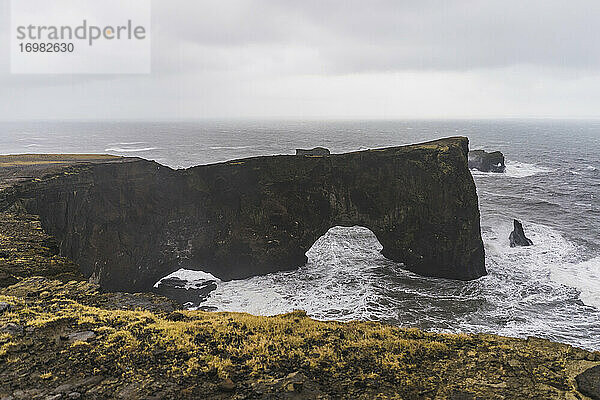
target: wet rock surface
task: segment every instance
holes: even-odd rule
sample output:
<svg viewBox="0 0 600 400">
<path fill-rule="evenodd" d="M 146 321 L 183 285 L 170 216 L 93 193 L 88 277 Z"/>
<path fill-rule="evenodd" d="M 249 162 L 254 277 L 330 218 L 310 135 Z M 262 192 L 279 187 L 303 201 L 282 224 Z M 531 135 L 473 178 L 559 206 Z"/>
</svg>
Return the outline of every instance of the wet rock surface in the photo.
<svg viewBox="0 0 600 400">
<path fill-rule="evenodd" d="M 187 307 L 196 307 L 201 303 L 207 299 L 211 292 L 217 288 L 217 284 L 215 280 L 208 280 L 194 283 L 191 288 L 187 281 L 186 281 L 176 277 L 172 277 L 161 279 L 158 284 L 153 290 L 153 292 L 170 298 Z"/>
<path fill-rule="evenodd" d="M 514 226 L 513 230 L 509 236 L 510 247 L 525 246 L 532 246 L 533 242 L 525 236 L 524 230 L 521 222 L 515 219 L 513 222 Z"/>
</svg>

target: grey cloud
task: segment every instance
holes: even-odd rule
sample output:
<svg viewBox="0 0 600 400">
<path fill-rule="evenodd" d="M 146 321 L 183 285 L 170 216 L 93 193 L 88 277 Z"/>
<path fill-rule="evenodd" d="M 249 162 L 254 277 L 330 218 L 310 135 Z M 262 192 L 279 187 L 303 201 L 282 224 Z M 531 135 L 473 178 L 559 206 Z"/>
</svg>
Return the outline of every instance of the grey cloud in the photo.
<svg viewBox="0 0 600 400">
<path fill-rule="evenodd" d="M 364 117 L 395 118 L 399 117 L 522 116 L 600 116 L 600 51 L 596 43 L 600 33 L 600 2 L 589 0 L 526 0 L 422 0 L 418 1 L 386 0 L 153 0 L 152 75 L 127 76 L 115 75 L 31 76 L 9 75 L 8 57 L 0 57 L 0 119 L 27 118 L 192 118 L 215 117 Z M 0 54 L 8 54 L 8 0 L 0 0 Z"/>
<path fill-rule="evenodd" d="M 417 69 L 458 70 L 526 64 L 591 69 L 600 66 L 600 50 L 590 44 L 600 35 L 600 2 L 583 0 L 565 1 L 550 0 L 508 1 L 465 0 L 461 1 L 328 0 L 233 1 L 192 3 L 181 0 L 174 2 L 155 2 L 158 41 L 165 32 L 165 40 L 199 46 L 207 49 L 206 56 L 238 52 L 241 47 L 250 45 L 275 53 L 291 48 L 313 48 L 320 56 L 318 62 L 298 67 L 308 73 L 322 72 L 339 73 L 382 70 L 387 71 Z M 169 25 L 171 30 L 160 28 Z"/>
</svg>

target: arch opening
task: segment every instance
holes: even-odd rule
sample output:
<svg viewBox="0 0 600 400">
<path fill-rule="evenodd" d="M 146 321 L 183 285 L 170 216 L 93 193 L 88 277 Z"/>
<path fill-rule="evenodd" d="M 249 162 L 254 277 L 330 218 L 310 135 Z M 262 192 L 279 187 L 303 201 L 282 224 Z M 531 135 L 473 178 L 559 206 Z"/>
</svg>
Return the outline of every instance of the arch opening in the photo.
<svg viewBox="0 0 600 400">
<path fill-rule="evenodd" d="M 162 279 L 163 285 L 157 285 L 158 292 L 168 295 L 187 307 L 223 311 L 248 312 L 257 315 L 272 315 L 302 309 L 317 318 L 343 320 L 366 318 L 368 319 L 379 292 L 378 288 L 385 273 L 380 269 L 399 265 L 387 259 L 381 253 L 382 246 L 373 232 L 367 227 L 357 226 L 334 226 L 316 240 L 312 247 L 307 251 L 307 263 L 295 270 L 274 272 L 270 274 L 235 280 L 221 281 L 203 272 L 182 269 Z M 209 293 L 201 292 L 207 288 L 211 289 Z"/>
</svg>

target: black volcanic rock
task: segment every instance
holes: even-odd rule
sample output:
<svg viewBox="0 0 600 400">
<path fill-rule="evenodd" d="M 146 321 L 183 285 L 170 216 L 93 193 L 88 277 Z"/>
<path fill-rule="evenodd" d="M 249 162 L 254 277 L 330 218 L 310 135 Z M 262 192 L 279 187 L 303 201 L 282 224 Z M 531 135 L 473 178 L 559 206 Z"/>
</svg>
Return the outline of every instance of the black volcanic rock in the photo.
<svg viewBox="0 0 600 400">
<path fill-rule="evenodd" d="M 468 138 L 458 137 L 415 145 L 371 150 L 320 157 L 275 156 L 250 158 L 177 170 L 143 159 L 119 159 L 69 166 L 44 177 L 18 182 L 0 193 L 0 210 L 18 204 L 32 214 L 39 215 L 44 230 L 58 240 L 61 254 L 81 265 L 83 275 L 110 291 L 148 291 L 161 278 L 181 268 L 198 268 L 223 280 L 237 279 L 297 268 L 307 262 L 306 251 L 333 226 L 364 226 L 371 230 L 383 246 L 383 255 L 419 275 L 465 280 L 474 279 L 486 274 L 477 195 L 473 179 L 467 167 Z"/>
<path fill-rule="evenodd" d="M 210 293 L 217 288 L 217 284 L 215 280 L 207 280 L 194 283 L 194 285 L 190 287 L 187 281 L 181 279 L 176 277 L 168 277 L 160 280 L 157 286 L 154 288 L 154 292 L 172 299 L 183 305 L 190 303 L 192 306 L 196 306 L 207 299 Z"/>
<path fill-rule="evenodd" d="M 596 366 L 586 370 L 582 373 L 576 376 L 576 380 L 579 391 L 585 395 L 593 399 L 600 399 L 600 366 Z"/>
<path fill-rule="evenodd" d="M 510 243 L 510 247 L 525 246 L 530 246 L 534 244 L 530 239 L 526 237 L 521 222 L 515 219 L 514 222 L 514 230 L 510 233 L 509 237 Z"/>
<path fill-rule="evenodd" d="M 296 155 L 299 156 L 326 156 L 330 155 L 330 151 L 326 148 L 320 147 L 316 147 L 312 149 L 296 149 Z"/>
<path fill-rule="evenodd" d="M 468 155 L 468 163 L 469 169 L 476 169 L 482 172 L 489 172 L 502 173 L 506 171 L 504 155 L 498 151 L 492 152 L 487 152 L 483 150 L 471 150 Z"/>
</svg>

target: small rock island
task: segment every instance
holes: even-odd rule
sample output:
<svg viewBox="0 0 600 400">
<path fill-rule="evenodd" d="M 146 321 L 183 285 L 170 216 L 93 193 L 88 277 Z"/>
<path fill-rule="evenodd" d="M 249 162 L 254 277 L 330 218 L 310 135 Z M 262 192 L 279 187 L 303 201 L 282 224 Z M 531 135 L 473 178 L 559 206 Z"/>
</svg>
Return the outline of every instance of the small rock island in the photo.
<svg viewBox="0 0 600 400">
<path fill-rule="evenodd" d="M 475 169 L 484 172 L 504 173 L 506 169 L 504 155 L 500 151 L 488 152 L 481 150 L 471 150 L 468 155 L 468 164 L 470 169 Z"/>
</svg>

